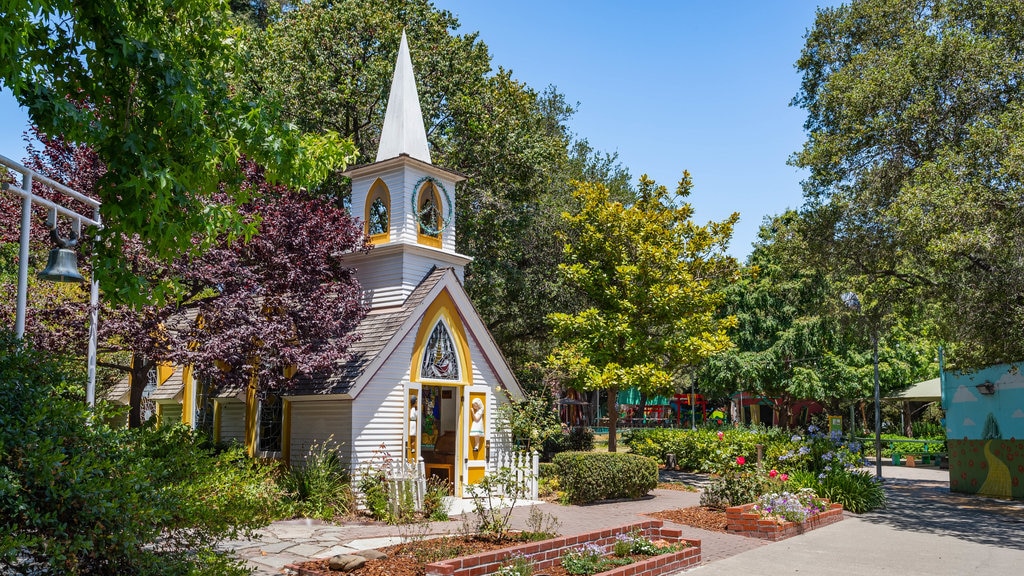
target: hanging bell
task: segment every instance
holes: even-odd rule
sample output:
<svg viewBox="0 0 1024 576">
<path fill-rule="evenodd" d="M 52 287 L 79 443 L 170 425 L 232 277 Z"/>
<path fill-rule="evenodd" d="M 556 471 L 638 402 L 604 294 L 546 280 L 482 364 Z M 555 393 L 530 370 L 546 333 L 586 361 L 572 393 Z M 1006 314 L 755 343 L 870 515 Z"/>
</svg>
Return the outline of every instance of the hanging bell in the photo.
<svg viewBox="0 0 1024 576">
<path fill-rule="evenodd" d="M 83 282 L 84 278 L 79 272 L 77 266 L 77 256 L 74 250 L 64 248 L 54 248 L 49 252 L 48 261 L 45 269 L 37 274 L 40 279 L 55 282 Z"/>
<path fill-rule="evenodd" d="M 51 239 L 59 246 L 50 250 L 46 268 L 38 274 L 38 278 L 49 281 L 58 282 L 83 282 L 84 278 L 79 272 L 77 266 L 77 255 L 71 248 L 77 244 L 78 235 L 73 232 L 71 238 L 67 239 L 60 237 L 55 228 L 51 228 Z"/>
</svg>

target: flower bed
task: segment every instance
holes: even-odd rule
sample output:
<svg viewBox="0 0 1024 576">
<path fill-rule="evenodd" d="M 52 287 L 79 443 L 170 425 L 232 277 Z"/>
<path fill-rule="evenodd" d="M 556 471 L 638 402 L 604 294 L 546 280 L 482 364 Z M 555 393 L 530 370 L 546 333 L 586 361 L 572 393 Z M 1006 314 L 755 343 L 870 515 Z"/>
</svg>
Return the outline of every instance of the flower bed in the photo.
<svg viewBox="0 0 1024 576">
<path fill-rule="evenodd" d="M 841 504 L 833 503 L 825 510 L 809 516 L 802 522 L 787 521 L 772 517 L 764 517 L 757 509 L 757 503 L 744 504 L 746 505 L 728 507 L 726 511 L 728 531 L 745 536 L 777 541 L 792 537 L 817 528 L 835 523 L 843 519 L 843 508 Z"/>
<path fill-rule="evenodd" d="M 639 523 L 566 537 L 561 537 L 428 564 L 426 568 L 426 576 L 480 576 L 497 572 L 504 562 L 514 556 L 522 556 L 531 563 L 536 574 L 557 564 L 564 553 L 587 543 L 609 549 L 614 545 L 618 536 L 637 532 L 647 538 L 664 540 L 671 543 L 684 543 L 689 546 L 683 549 L 656 556 L 600 573 L 600 576 L 654 576 L 671 573 L 700 564 L 701 560 L 700 540 L 682 538 L 680 530 L 663 528 L 662 521 L 646 521 Z"/>
</svg>

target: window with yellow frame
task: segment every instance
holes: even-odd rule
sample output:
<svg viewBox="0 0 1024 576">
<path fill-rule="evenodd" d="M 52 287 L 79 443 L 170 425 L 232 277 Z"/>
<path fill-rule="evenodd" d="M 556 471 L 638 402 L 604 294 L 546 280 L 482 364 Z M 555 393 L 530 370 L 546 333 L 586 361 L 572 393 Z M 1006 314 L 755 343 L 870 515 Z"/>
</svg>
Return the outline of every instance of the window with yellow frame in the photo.
<svg viewBox="0 0 1024 576">
<path fill-rule="evenodd" d="M 365 217 L 365 232 L 371 244 L 383 244 L 390 241 L 390 196 L 387 186 L 378 178 L 371 187 L 367 197 Z"/>
<path fill-rule="evenodd" d="M 417 203 L 417 238 L 419 243 L 434 247 L 441 248 L 441 232 L 443 225 L 441 205 L 437 188 L 433 181 L 427 181 L 420 188 Z"/>
</svg>

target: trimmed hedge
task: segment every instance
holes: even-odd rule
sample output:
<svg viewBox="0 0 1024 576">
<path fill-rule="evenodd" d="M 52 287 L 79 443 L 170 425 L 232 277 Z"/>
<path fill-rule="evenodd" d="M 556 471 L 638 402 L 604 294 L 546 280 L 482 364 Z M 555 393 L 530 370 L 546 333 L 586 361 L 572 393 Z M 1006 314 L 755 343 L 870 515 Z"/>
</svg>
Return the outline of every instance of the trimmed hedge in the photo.
<svg viewBox="0 0 1024 576">
<path fill-rule="evenodd" d="M 564 492 L 566 501 L 575 504 L 582 504 L 601 500 L 621 498 L 638 498 L 645 495 L 657 486 L 658 478 L 658 463 L 654 459 L 634 454 L 616 453 L 564 452 L 555 456 L 553 463 L 557 466 L 560 487 Z"/>
</svg>

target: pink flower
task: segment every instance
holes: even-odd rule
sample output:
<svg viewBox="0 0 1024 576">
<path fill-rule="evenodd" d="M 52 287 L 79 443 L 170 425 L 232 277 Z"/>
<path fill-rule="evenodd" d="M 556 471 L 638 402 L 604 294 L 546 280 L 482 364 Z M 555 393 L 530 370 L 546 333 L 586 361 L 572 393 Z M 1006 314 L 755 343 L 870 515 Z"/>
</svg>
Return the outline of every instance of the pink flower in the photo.
<svg viewBox="0 0 1024 576">
<path fill-rule="evenodd" d="M 745 458 L 742 456 L 738 456 L 736 459 L 736 464 L 739 465 L 744 465 L 745 463 Z"/>
<path fill-rule="evenodd" d="M 723 440 L 724 436 L 724 432 L 720 431 L 716 433 L 719 441 Z"/>
<path fill-rule="evenodd" d="M 778 474 L 778 471 L 774 469 L 772 469 L 768 474 L 771 479 L 775 479 Z"/>
<path fill-rule="evenodd" d="M 784 482 L 788 480 L 789 477 L 788 474 L 783 473 L 780 477 L 780 480 Z"/>
</svg>

